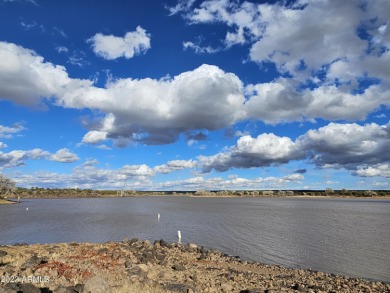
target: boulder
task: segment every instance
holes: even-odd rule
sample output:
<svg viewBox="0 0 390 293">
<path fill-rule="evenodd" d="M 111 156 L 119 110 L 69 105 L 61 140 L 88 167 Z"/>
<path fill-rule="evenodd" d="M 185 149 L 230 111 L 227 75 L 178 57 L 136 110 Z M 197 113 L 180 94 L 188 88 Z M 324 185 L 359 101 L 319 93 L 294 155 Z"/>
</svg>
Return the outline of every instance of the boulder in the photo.
<svg viewBox="0 0 390 293">
<path fill-rule="evenodd" d="M 48 261 L 48 259 L 44 257 L 37 257 L 36 253 L 35 255 L 34 255 L 30 258 L 21 266 L 21 270 L 24 270 L 35 267 L 36 266 L 41 264 L 49 262 Z"/>
<path fill-rule="evenodd" d="M 84 284 L 83 293 L 111 293 L 111 289 L 106 278 L 99 276 L 95 276 L 91 278 Z"/>
<path fill-rule="evenodd" d="M 188 252 L 196 252 L 198 247 L 197 245 L 192 243 L 189 243 L 185 245 L 185 250 Z"/>
<path fill-rule="evenodd" d="M 142 276 L 146 275 L 149 269 L 147 265 L 143 264 L 139 264 L 134 266 L 128 270 L 128 273 L 130 276 L 134 275 L 138 275 Z"/>
</svg>

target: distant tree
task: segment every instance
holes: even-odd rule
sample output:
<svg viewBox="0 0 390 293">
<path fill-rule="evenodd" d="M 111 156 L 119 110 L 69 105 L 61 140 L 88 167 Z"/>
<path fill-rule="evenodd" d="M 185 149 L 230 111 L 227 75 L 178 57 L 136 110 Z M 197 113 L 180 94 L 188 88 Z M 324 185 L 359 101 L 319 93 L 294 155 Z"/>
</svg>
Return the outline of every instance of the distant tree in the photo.
<svg viewBox="0 0 390 293">
<path fill-rule="evenodd" d="M 9 194 L 12 194 L 14 191 L 16 187 L 16 186 L 15 182 L 8 178 L 0 174 L 0 197 L 3 197 Z"/>
<path fill-rule="evenodd" d="M 331 188 L 326 188 L 325 193 L 329 195 L 332 194 L 334 194 L 335 193 L 333 189 Z"/>
<path fill-rule="evenodd" d="M 265 196 L 273 196 L 274 194 L 275 193 L 271 190 L 266 190 L 262 191 L 262 194 Z"/>
<path fill-rule="evenodd" d="M 375 196 L 377 196 L 377 192 L 371 190 L 368 190 L 364 191 L 364 196 L 370 197 Z"/>
</svg>

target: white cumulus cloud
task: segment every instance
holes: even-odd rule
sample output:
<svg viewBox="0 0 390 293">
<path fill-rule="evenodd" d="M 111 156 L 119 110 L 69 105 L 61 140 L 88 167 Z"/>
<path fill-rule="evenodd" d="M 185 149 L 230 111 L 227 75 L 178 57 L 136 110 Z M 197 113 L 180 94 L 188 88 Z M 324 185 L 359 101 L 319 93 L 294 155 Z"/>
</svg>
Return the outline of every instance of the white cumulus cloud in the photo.
<svg viewBox="0 0 390 293">
<path fill-rule="evenodd" d="M 67 73 L 65 67 L 52 64 L 44 61 L 44 58 L 38 55 L 33 51 L 11 43 L 4 42 L 0 42 L 0 70 L 0 98 L 13 101 L 18 104 L 30 106 L 40 104 L 42 100 L 60 96 L 66 91 L 75 90 L 79 90 L 86 86 L 90 86 L 93 82 L 86 80 L 70 79 Z"/>
<path fill-rule="evenodd" d="M 113 60 L 122 57 L 128 59 L 132 58 L 136 55 L 144 53 L 151 48 L 151 36 L 142 27 L 138 26 L 135 31 L 131 32 L 127 32 L 124 37 L 119 37 L 112 35 L 104 35 L 100 33 L 96 34 L 87 41 L 93 44 L 92 46 L 94 53 L 103 58 L 109 60 Z"/>
<path fill-rule="evenodd" d="M 125 145 L 132 140 L 148 144 L 162 144 L 171 143 L 177 140 L 180 134 L 198 130 L 214 130 L 223 128 L 231 125 L 242 118 L 243 112 L 241 108 L 244 101 L 242 90 L 243 86 L 241 80 L 234 74 L 225 72 L 216 66 L 208 65 L 202 65 L 194 70 L 182 73 L 172 78 L 156 79 L 120 79 L 109 82 L 105 88 L 87 87 L 65 93 L 58 101 L 61 106 L 72 108 L 83 108 L 96 109 L 107 115 L 98 123 L 94 122 L 89 125 L 90 132 L 85 135 L 83 141 L 89 143 L 97 143 L 102 141 L 105 136 L 116 141 L 121 145 Z"/>
<path fill-rule="evenodd" d="M 352 93 L 348 90 L 344 90 L 333 85 L 325 86 L 320 86 L 314 89 L 297 89 L 298 85 L 289 79 L 281 78 L 273 82 L 247 86 L 246 91 L 250 93 L 248 101 L 244 105 L 248 118 L 261 120 L 267 123 L 276 124 L 282 122 L 300 121 L 321 118 L 329 120 L 348 120 L 353 121 L 366 119 L 367 115 L 377 109 L 382 105 L 390 106 L 390 90 L 386 89 L 379 85 L 373 85 L 369 87 L 361 93 Z"/>
<path fill-rule="evenodd" d="M 72 163 L 78 160 L 79 160 L 79 158 L 76 154 L 72 153 L 69 149 L 65 148 L 58 150 L 55 154 L 51 155 L 51 158 L 49 158 L 53 161 L 65 163 Z"/>
<path fill-rule="evenodd" d="M 166 174 L 176 171 L 185 169 L 189 168 L 193 168 L 196 167 L 197 163 L 193 160 L 173 160 L 166 163 L 166 164 L 155 166 L 153 169 L 154 171 L 159 173 Z"/>
<path fill-rule="evenodd" d="M 199 165 L 203 173 L 207 173 L 214 169 L 218 171 L 226 171 L 232 168 L 243 168 L 262 167 L 287 163 L 291 160 L 301 159 L 305 158 L 305 153 L 297 147 L 295 143 L 288 137 L 279 137 L 271 133 L 266 133 L 254 138 L 248 135 L 243 136 L 239 138 L 236 145 L 229 148 L 224 151 L 212 156 L 199 156 Z"/>
<path fill-rule="evenodd" d="M 271 133 L 262 134 L 255 138 L 248 135 L 239 138 L 236 144 L 212 156 L 198 156 L 198 166 L 204 174 L 214 170 L 223 172 L 233 168 L 248 168 L 284 164 L 292 160 L 306 160 L 320 168 L 342 168 L 350 171 L 355 175 L 367 177 L 371 176 L 388 177 L 387 168 L 390 164 L 390 155 L 387 150 L 390 146 L 390 123 L 383 125 L 373 123 L 362 125 L 354 123 L 329 123 L 328 125 L 315 129 L 309 130 L 294 141 L 287 137 L 280 137 Z M 302 174 L 294 173 L 291 178 L 302 176 Z"/>
</svg>

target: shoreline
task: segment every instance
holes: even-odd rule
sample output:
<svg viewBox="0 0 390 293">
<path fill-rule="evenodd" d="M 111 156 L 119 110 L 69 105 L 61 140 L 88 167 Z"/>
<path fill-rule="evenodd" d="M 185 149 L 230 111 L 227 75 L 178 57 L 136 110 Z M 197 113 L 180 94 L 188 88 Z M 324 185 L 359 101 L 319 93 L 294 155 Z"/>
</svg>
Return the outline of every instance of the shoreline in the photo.
<svg viewBox="0 0 390 293">
<path fill-rule="evenodd" d="M 123 241 L 100 243 L 66 243 L 44 244 L 20 244 L 0 246 L 0 288 L 20 290 L 27 287 L 46 288 L 47 292 L 85 292 L 94 288 L 105 288 L 105 292 L 187 292 L 252 292 L 279 291 L 334 292 L 385 292 L 390 290 L 390 283 L 366 280 L 303 269 L 294 269 L 242 260 L 238 257 L 228 255 L 213 249 L 209 249 L 193 244 L 168 243 L 162 240 L 157 240 L 152 244 L 147 240 L 132 239 Z M 26 282 L 10 282 L 12 276 Z"/>
<path fill-rule="evenodd" d="M 204 195 L 182 194 L 152 194 L 148 195 L 142 195 L 120 196 L 110 196 L 112 195 L 104 196 L 99 195 L 93 196 L 57 196 L 48 195 L 38 196 L 25 196 L 21 197 L 21 203 L 25 199 L 85 199 L 108 198 L 130 198 L 134 197 L 137 198 L 152 197 L 150 198 L 157 197 L 159 198 L 164 197 L 178 197 L 201 198 L 269 198 L 292 199 L 336 199 L 334 198 L 341 199 L 390 199 L 390 195 L 380 196 L 367 196 L 335 195 L 299 195 L 299 194 L 288 196 L 280 196 L 262 195 L 256 196 L 246 195 L 242 196 L 238 195 Z M 9 198 L 5 199 L 0 199 L 0 204 L 13 204 L 18 203 L 16 198 Z"/>
<path fill-rule="evenodd" d="M 209 195 L 205 196 L 181 195 L 142 195 L 138 196 L 126 196 L 122 197 L 118 196 L 112 196 L 80 197 L 74 197 L 70 196 L 64 197 L 50 197 L 46 196 L 40 197 L 24 197 L 20 199 L 20 202 L 13 198 L 11 199 L 0 199 L 0 205 L 6 205 L 19 204 L 26 200 L 33 199 L 31 200 L 40 199 L 50 199 L 54 200 L 59 199 L 104 199 L 135 198 L 146 198 L 144 197 L 152 198 L 157 197 L 155 198 L 168 197 L 178 197 L 201 198 L 219 198 L 223 199 L 230 198 L 260 198 L 288 199 L 342 199 L 373 200 L 381 200 L 379 199 L 389 200 L 390 196 L 359 197 L 351 196 L 315 196 L 305 195 L 283 196 L 234 196 L 236 195 L 228 196 Z"/>
<path fill-rule="evenodd" d="M 0 205 L 5 204 L 3 205 L 11 204 L 15 204 L 19 202 L 13 200 L 0 198 Z"/>
</svg>

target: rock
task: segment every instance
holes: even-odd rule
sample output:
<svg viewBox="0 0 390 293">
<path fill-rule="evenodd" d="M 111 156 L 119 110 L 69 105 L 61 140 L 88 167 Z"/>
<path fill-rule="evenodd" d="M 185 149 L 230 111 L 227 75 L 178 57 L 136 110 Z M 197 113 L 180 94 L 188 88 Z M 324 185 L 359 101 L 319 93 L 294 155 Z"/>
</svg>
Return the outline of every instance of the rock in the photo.
<svg viewBox="0 0 390 293">
<path fill-rule="evenodd" d="M 83 293 L 111 293 L 111 289 L 108 283 L 107 279 L 99 276 L 95 276 L 91 278 L 84 284 Z"/>
<path fill-rule="evenodd" d="M 147 275 L 146 275 L 149 280 L 157 280 L 158 275 L 158 271 L 154 270 L 148 270 Z"/>
<path fill-rule="evenodd" d="M 23 293 L 40 293 L 41 291 L 41 289 L 37 287 L 36 288 L 33 284 L 29 283 L 25 283 L 27 284 L 21 284 L 20 288 Z"/>
<path fill-rule="evenodd" d="M 196 244 L 190 243 L 186 244 L 185 247 L 186 251 L 190 252 L 194 252 L 197 251 L 197 247 L 198 248 Z"/>
<path fill-rule="evenodd" d="M 144 252 L 142 255 L 141 259 L 140 257 L 140 261 L 141 263 L 145 263 L 145 264 L 149 262 L 152 262 L 154 259 L 154 257 L 152 253 L 150 252 Z"/>
<path fill-rule="evenodd" d="M 74 289 L 77 290 L 75 291 L 80 293 L 83 292 L 84 286 L 84 285 L 85 284 L 78 284 L 74 286 Z"/>
<path fill-rule="evenodd" d="M 76 291 L 74 287 L 64 287 L 62 286 L 58 288 L 52 293 L 78 293 L 78 291 Z"/>
<path fill-rule="evenodd" d="M 133 238 L 127 242 L 129 243 L 127 244 L 131 245 L 138 242 L 140 240 L 137 238 Z"/>
<path fill-rule="evenodd" d="M 18 292 L 19 288 L 18 284 L 14 283 L 9 283 L 5 284 L 1 289 L 0 287 L 0 293 L 13 293 Z"/>
<path fill-rule="evenodd" d="M 163 247 L 167 247 L 168 245 L 167 241 L 166 243 L 162 238 L 159 242 L 160 242 L 160 246 Z"/>
<path fill-rule="evenodd" d="M 133 275 L 141 275 L 141 276 L 145 275 L 148 271 L 149 270 L 147 265 L 143 264 L 140 264 L 136 265 L 127 271 L 130 276 Z"/>
<path fill-rule="evenodd" d="M 207 259 L 207 256 L 203 254 L 202 254 L 196 259 L 201 260 Z"/>
<path fill-rule="evenodd" d="M 0 250 L 0 258 L 6 256 L 8 253 L 6 251 Z"/>
<path fill-rule="evenodd" d="M 199 253 L 203 254 L 207 254 L 208 252 L 209 251 L 205 248 L 203 247 L 205 246 L 201 246 L 199 249 L 198 247 Z"/>
<path fill-rule="evenodd" d="M 223 283 L 221 286 L 222 291 L 225 292 L 231 292 L 233 291 L 233 287 L 229 284 L 227 283 Z"/>
<path fill-rule="evenodd" d="M 102 248 L 98 250 L 97 253 L 100 254 L 105 254 L 109 252 L 108 248 Z"/>
<path fill-rule="evenodd" d="M 126 261 L 124 264 L 126 269 L 128 269 L 132 267 L 133 265 L 134 264 L 130 261 Z"/>
<path fill-rule="evenodd" d="M 49 262 L 48 261 L 48 259 L 44 257 L 39 258 L 35 253 L 31 258 L 26 261 L 21 267 L 21 270 L 25 270 L 31 268 L 32 268 L 41 264 Z"/>
<path fill-rule="evenodd" d="M 161 262 L 161 261 L 165 260 L 166 256 L 164 253 L 157 253 L 156 255 L 156 259 Z"/>
<path fill-rule="evenodd" d="M 241 293 L 261 293 L 266 292 L 262 289 L 258 288 L 255 288 L 251 289 L 247 289 L 239 291 Z M 268 290 L 267 291 L 268 293 Z"/>
<path fill-rule="evenodd" d="M 175 274 L 173 272 L 169 271 L 164 271 L 160 273 L 159 276 L 160 279 L 168 280 L 172 280 L 175 276 Z"/>
<path fill-rule="evenodd" d="M 164 288 L 165 289 L 169 291 L 184 293 L 186 293 L 195 292 L 195 288 L 192 287 L 185 284 L 167 284 L 169 285 L 165 285 Z"/>
<path fill-rule="evenodd" d="M 172 266 L 172 270 L 173 269 L 176 271 L 184 271 L 185 269 L 185 267 L 183 265 L 179 264 L 175 264 Z"/>
</svg>

